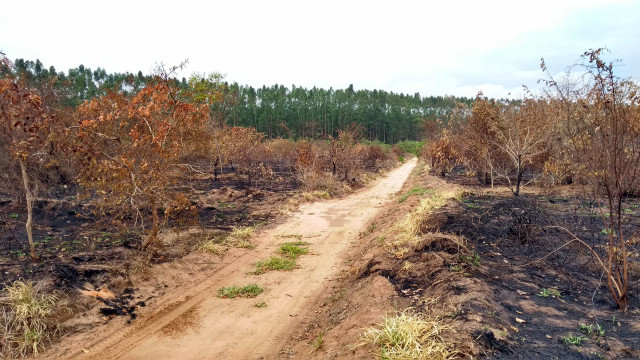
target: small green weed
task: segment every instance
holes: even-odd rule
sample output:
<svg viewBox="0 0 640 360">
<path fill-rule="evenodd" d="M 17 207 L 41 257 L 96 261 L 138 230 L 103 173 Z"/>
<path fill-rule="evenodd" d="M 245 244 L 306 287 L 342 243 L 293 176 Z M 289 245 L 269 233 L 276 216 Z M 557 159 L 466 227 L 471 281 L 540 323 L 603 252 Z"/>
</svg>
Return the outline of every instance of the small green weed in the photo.
<svg viewBox="0 0 640 360">
<path fill-rule="evenodd" d="M 577 346 L 581 346 L 583 342 L 587 341 L 589 339 L 580 335 L 573 335 L 573 333 L 569 333 L 567 337 L 563 339 L 563 343 Z"/>
<path fill-rule="evenodd" d="M 329 298 L 330 301 L 334 302 L 339 300 L 343 298 L 345 295 L 347 291 L 347 288 L 342 288 L 341 290 Z"/>
<path fill-rule="evenodd" d="M 309 354 L 313 353 L 313 352 L 318 350 L 322 347 L 324 340 L 324 331 L 320 331 L 314 340 L 312 341 L 311 346 L 313 347 Z"/>
<path fill-rule="evenodd" d="M 593 332 L 593 325 L 589 325 L 581 324 L 579 326 L 579 330 L 583 333 L 587 335 L 591 335 Z"/>
<path fill-rule="evenodd" d="M 375 222 L 371 224 L 367 227 L 366 234 L 367 235 L 371 233 L 377 228 L 377 224 Z"/>
<path fill-rule="evenodd" d="M 9 218 L 14 219 L 15 219 L 19 218 L 19 214 L 13 213 L 11 214 L 9 214 Z"/>
<path fill-rule="evenodd" d="M 460 260 L 465 263 L 471 266 L 479 266 L 480 264 L 480 257 L 474 249 L 470 255 L 464 255 L 460 256 Z"/>
<path fill-rule="evenodd" d="M 227 298 L 244 297 L 251 298 L 255 297 L 264 291 L 264 289 L 258 285 L 254 284 L 249 284 L 251 285 L 246 285 L 242 287 L 235 286 L 225 287 L 218 290 L 218 297 L 223 298 Z"/>
<path fill-rule="evenodd" d="M 537 295 L 537 296 L 545 298 L 550 297 L 550 296 L 556 298 L 561 298 L 561 295 L 559 291 L 555 289 L 551 289 L 543 288 Z"/>
<path fill-rule="evenodd" d="M 602 229 L 600 233 L 603 235 L 604 235 L 608 236 L 612 231 L 611 229 L 605 228 L 606 229 Z M 615 235 L 615 231 L 613 231 L 614 236 Z"/>
<path fill-rule="evenodd" d="M 256 303 L 254 306 L 258 308 L 262 308 L 267 307 L 267 304 L 264 302 L 258 302 L 260 303 Z"/>
</svg>

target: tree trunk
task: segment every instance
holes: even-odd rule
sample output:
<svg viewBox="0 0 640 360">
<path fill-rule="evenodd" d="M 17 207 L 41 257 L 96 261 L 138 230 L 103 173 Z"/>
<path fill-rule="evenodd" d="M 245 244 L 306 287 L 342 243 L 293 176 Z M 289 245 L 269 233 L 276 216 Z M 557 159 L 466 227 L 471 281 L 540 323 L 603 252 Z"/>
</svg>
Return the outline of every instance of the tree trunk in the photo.
<svg viewBox="0 0 640 360">
<path fill-rule="evenodd" d="M 490 175 L 491 189 L 494 189 L 494 173 L 492 168 L 490 171 Z"/>
<path fill-rule="evenodd" d="M 517 159 L 517 174 L 516 185 L 516 189 L 514 193 L 514 196 L 519 196 L 520 191 L 520 187 L 522 179 L 523 173 L 521 156 L 519 155 Z"/>
<path fill-rule="evenodd" d="M 158 240 L 159 226 L 159 222 L 158 207 L 156 201 L 152 200 L 151 204 L 152 216 L 152 228 L 149 234 L 145 240 L 143 244 L 143 248 L 154 251 L 163 248 L 162 243 Z"/>
<path fill-rule="evenodd" d="M 33 237 L 32 227 L 33 221 L 33 209 L 34 197 L 30 189 L 29 185 L 29 181 L 27 172 L 26 165 L 23 159 L 19 159 L 19 165 L 20 165 L 24 188 L 26 196 L 27 216 L 26 226 L 25 224 L 30 250 L 30 256 L 32 260 L 37 260 L 37 259 Z"/>
</svg>

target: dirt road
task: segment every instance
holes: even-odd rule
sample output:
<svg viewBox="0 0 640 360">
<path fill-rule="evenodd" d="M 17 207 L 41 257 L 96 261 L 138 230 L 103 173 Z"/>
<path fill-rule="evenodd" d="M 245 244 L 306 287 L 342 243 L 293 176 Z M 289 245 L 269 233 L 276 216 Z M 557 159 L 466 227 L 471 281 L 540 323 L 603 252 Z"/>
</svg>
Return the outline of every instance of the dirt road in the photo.
<svg viewBox="0 0 640 360">
<path fill-rule="evenodd" d="M 327 287 L 331 278 L 336 276 L 342 264 L 341 256 L 357 237 L 365 225 L 403 184 L 416 164 L 416 159 L 412 159 L 371 186 L 343 199 L 320 202 L 303 205 L 288 221 L 271 230 L 258 234 L 257 248 L 231 260 L 211 277 L 193 289 L 183 302 L 170 308 L 140 319 L 130 326 L 84 346 L 84 352 L 66 355 L 82 359 L 260 359 L 276 357 L 280 353 L 282 344 L 296 331 L 301 317 L 306 313 L 313 313 L 316 301 Z M 310 254 L 301 257 L 295 270 L 287 272 L 274 271 L 259 275 L 247 274 L 254 269 L 253 263 L 274 253 L 279 245 L 293 235 L 302 236 L 302 240 L 309 243 Z M 267 290 L 254 299 L 221 299 L 216 297 L 217 290 L 224 286 L 252 284 L 263 286 Z M 267 303 L 266 307 L 255 307 L 258 302 Z"/>
</svg>

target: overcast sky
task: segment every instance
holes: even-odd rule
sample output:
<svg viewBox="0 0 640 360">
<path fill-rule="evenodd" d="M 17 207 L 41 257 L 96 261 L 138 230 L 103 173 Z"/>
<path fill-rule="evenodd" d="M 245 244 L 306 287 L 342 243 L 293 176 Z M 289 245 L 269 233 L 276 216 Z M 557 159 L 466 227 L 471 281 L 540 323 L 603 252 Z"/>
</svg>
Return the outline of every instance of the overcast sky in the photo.
<svg viewBox="0 0 640 360">
<path fill-rule="evenodd" d="M 4 1 L 0 13 L 0 48 L 10 58 L 40 59 L 46 66 L 54 65 L 58 71 L 82 64 L 93 69 L 101 67 L 110 72 L 149 72 L 157 61 L 172 65 L 188 58 L 190 63 L 184 73 L 217 71 L 226 74 L 226 80 L 257 86 L 275 84 L 343 88 L 353 83 L 356 89 L 382 89 L 426 96 L 451 94 L 472 97 L 480 90 L 492 97 L 520 96 L 523 83 L 533 87 L 541 76 L 539 65 L 542 56 L 554 72 L 560 72 L 576 61 L 581 53 L 590 48 L 607 47 L 612 51 L 612 56 L 623 60 L 622 74 L 629 76 L 640 76 L 640 1 L 625 0 L 451 1 L 328 1 L 266 1 L 114 1 L 30 1 Z"/>
</svg>

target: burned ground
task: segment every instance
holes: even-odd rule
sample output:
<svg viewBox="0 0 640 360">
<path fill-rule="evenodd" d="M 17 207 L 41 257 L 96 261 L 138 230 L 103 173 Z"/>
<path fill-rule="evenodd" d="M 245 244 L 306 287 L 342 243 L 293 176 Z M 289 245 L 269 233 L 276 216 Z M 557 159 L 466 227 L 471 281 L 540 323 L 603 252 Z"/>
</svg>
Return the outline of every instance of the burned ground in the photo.
<svg viewBox="0 0 640 360">
<path fill-rule="evenodd" d="M 194 195 L 193 201 L 197 210 L 196 216 L 185 216 L 186 222 L 173 221 L 169 226 L 180 231 L 196 224 L 201 231 L 179 235 L 170 231 L 165 236 L 169 238 L 178 237 L 180 241 L 168 241 L 161 255 L 149 257 L 141 248 L 143 233 L 126 226 L 118 226 L 109 220 L 109 214 L 98 213 L 79 198 L 76 189 L 60 188 L 37 201 L 34 210 L 34 238 L 39 259 L 36 263 L 29 260 L 24 223 L 26 218 L 19 203 L 6 199 L 0 202 L 0 272 L 2 276 L 0 288 L 17 280 L 36 282 L 40 290 L 57 293 L 68 300 L 63 301 L 66 308 L 58 317 L 58 321 L 63 322 L 70 319 L 72 315 L 97 306 L 103 320 L 117 316 L 126 316 L 130 319 L 135 319 L 137 309 L 153 298 L 160 296 L 165 292 L 160 285 L 141 291 L 134 285 L 133 276 L 143 277 L 149 267 L 178 259 L 190 253 L 210 234 L 226 233 L 236 226 L 253 226 L 266 224 L 280 215 L 282 206 L 296 190 L 298 185 L 288 172 L 279 175 L 278 179 L 259 189 L 254 188 L 227 170 L 215 180 L 209 175 L 197 175 L 185 180 L 179 186 L 190 187 Z M 77 294 L 79 290 L 97 290 L 107 288 L 114 293 L 115 298 L 87 300 Z M 124 219 L 123 224 L 130 224 L 130 219 Z M 80 330 L 72 327 L 65 331 Z"/>
<path fill-rule="evenodd" d="M 428 229 L 408 252 L 398 257 L 384 250 L 384 234 L 405 214 L 417 206 L 418 196 L 410 196 L 406 202 L 394 204 L 374 221 L 375 230 L 365 233 L 348 261 L 349 269 L 323 305 L 322 314 L 308 323 L 308 332 L 290 345 L 299 354 L 311 343 L 318 329 L 324 329 L 326 342 L 332 345 L 316 352 L 315 358 L 367 358 L 361 350 L 349 351 L 347 346 L 357 344 L 365 327 L 376 326 L 382 315 L 409 306 L 439 318 L 455 328 L 455 333 L 444 336 L 466 357 L 498 359 L 635 359 L 640 357 L 640 287 L 637 257 L 640 248 L 633 238 L 629 241 L 632 261 L 631 306 L 627 312 L 617 311 L 602 274 L 591 254 L 575 243 L 564 247 L 571 237 L 553 226 L 566 227 L 603 255 L 607 237 L 593 203 L 572 188 L 570 195 L 549 194 L 543 189 L 530 189 L 523 196 L 514 197 L 504 189 L 497 191 L 466 185 L 467 191 L 460 201 L 452 200 L 432 214 Z M 378 321 L 358 321 L 363 307 L 367 309 L 369 301 L 357 293 L 369 291 L 372 279 L 385 279 L 395 290 L 395 294 L 387 294 L 388 302 L 374 310 Z M 405 184 L 404 193 L 417 186 L 428 188 L 449 187 L 463 183 L 466 178 L 441 179 L 418 172 Z M 640 200 L 631 197 L 626 203 L 627 231 L 631 235 L 640 228 Z M 344 336 L 346 328 L 351 329 L 349 338 Z"/>
</svg>

